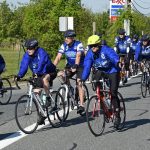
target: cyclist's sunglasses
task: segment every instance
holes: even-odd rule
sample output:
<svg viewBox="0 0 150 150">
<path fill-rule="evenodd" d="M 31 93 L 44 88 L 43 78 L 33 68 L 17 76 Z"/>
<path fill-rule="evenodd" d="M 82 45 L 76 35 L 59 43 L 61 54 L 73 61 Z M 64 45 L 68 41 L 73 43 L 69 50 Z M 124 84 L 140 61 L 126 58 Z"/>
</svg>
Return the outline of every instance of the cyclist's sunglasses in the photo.
<svg viewBox="0 0 150 150">
<path fill-rule="evenodd" d="M 94 45 L 89 45 L 89 48 L 95 48 L 99 47 L 99 44 L 92 44 Z"/>
<path fill-rule="evenodd" d="M 26 49 L 28 50 L 31 51 L 29 50 L 34 50 L 34 48 L 30 47 Z"/>
</svg>

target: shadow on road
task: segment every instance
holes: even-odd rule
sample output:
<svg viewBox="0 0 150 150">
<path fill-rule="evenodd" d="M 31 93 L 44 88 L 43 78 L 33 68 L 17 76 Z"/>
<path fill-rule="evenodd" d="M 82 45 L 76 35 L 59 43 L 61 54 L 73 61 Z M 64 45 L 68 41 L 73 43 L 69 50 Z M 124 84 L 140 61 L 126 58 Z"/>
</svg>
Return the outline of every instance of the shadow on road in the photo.
<svg viewBox="0 0 150 150">
<path fill-rule="evenodd" d="M 124 98 L 124 101 L 127 102 L 135 101 L 136 100 L 140 99 L 142 98 L 138 96 L 136 97 L 132 97 Z"/>
<path fill-rule="evenodd" d="M 126 83 L 125 85 L 118 87 L 121 88 L 127 87 L 139 84 L 141 84 L 141 82 L 136 82 L 132 83 Z"/>
<path fill-rule="evenodd" d="M 0 134 L 0 140 L 2 140 L 6 138 L 10 138 L 8 139 L 13 138 L 14 138 L 21 135 L 20 134 L 19 132 L 12 132 L 10 133 Z"/>
<path fill-rule="evenodd" d="M 140 120 L 135 120 L 127 121 L 126 120 L 124 129 L 120 130 L 122 131 L 125 131 L 130 129 L 135 128 L 142 125 L 147 124 L 149 124 L 150 123 L 150 119 L 138 119 Z"/>
</svg>

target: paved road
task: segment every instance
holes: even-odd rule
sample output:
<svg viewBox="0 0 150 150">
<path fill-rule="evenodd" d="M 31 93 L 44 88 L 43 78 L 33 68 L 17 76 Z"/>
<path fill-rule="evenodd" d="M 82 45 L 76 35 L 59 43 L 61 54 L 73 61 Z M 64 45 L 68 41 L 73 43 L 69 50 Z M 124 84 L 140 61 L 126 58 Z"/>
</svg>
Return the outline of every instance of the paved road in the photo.
<svg viewBox="0 0 150 150">
<path fill-rule="evenodd" d="M 15 123 L 14 116 L 14 107 L 16 102 L 18 98 L 22 93 L 26 91 L 24 86 L 23 90 L 13 90 L 13 97 L 10 103 L 6 106 L 0 106 L 0 146 L 7 144 L 12 140 L 16 139 L 16 142 L 11 144 L 4 148 L 4 150 L 28 150 L 26 149 L 35 150 L 42 150 L 40 149 L 47 150 L 100 150 L 98 149 L 105 150 L 146 150 L 150 149 L 150 96 L 144 99 L 141 97 L 140 86 L 140 76 L 137 77 L 132 78 L 125 87 L 120 87 L 119 91 L 121 92 L 125 100 L 126 104 L 127 115 L 125 127 L 122 132 L 118 132 L 114 130 L 111 123 L 107 124 L 103 135 L 99 137 L 94 137 L 88 129 L 86 121 L 84 117 L 81 117 L 76 114 L 76 111 L 72 111 L 69 116 L 68 120 L 64 126 L 59 128 L 55 129 L 48 125 L 35 132 L 35 133 L 30 135 L 24 136 L 18 140 L 20 136 L 20 132 L 16 132 L 19 130 Z M 55 87 L 56 89 L 59 83 L 56 80 Z"/>
</svg>

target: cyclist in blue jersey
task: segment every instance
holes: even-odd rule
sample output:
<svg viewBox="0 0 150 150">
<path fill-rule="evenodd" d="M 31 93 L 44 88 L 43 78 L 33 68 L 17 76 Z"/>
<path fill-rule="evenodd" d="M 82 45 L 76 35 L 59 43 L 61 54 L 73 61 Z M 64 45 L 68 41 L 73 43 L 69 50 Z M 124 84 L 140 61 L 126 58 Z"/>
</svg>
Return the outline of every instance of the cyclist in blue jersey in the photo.
<svg viewBox="0 0 150 150">
<path fill-rule="evenodd" d="M 37 86 L 40 87 L 44 87 L 47 96 L 46 99 L 46 106 L 49 106 L 51 102 L 50 103 L 49 90 L 49 82 L 54 80 L 57 75 L 56 68 L 54 64 L 52 63 L 50 58 L 47 52 L 42 48 L 38 46 L 38 41 L 35 39 L 30 39 L 25 42 L 25 46 L 27 49 L 26 53 L 24 54 L 20 65 L 20 69 L 16 77 L 15 76 L 15 80 L 19 80 L 24 77 L 28 69 L 28 67 L 30 68 L 33 74 L 33 75 L 37 80 Z M 45 117 L 42 117 L 40 114 L 38 121 L 39 124 L 44 124 Z"/>
<path fill-rule="evenodd" d="M 100 40 L 99 36 L 95 35 L 93 35 L 88 38 L 88 45 L 90 48 L 85 57 L 84 63 L 84 67 L 82 76 L 81 81 L 86 81 L 90 73 L 91 67 L 94 67 L 95 71 L 94 78 L 96 80 L 100 80 L 101 77 L 104 73 L 104 76 L 110 80 L 110 89 L 112 93 L 112 98 L 117 116 L 115 120 L 114 126 L 117 128 L 120 122 L 120 114 L 119 110 L 120 106 L 119 100 L 117 96 L 118 86 L 119 88 L 120 76 L 120 67 L 119 57 L 113 49 L 106 45 L 100 45 Z"/>
<path fill-rule="evenodd" d="M 131 52 L 130 49 L 131 40 L 130 37 L 129 37 L 125 35 L 125 31 L 124 29 L 120 29 L 118 33 L 119 33 L 119 36 L 115 38 L 115 45 L 114 49 L 117 53 L 118 54 L 120 55 L 120 62 L 122 58 L 124 61 L 124 65 L 126 73 L 126 77 L 124 81 L 125 84 L 128 80 L 129 74 L 130 57 L 131 56 L 130 53 Z"/>
<path fill-rule="evenodd" d="M 5 64 L 6 66 L 5 62 L 4 57 L 3 59 L 2 55 L 0 55 L 0 76 L 1 74 L 5 69 Z M 0 90 L 2 87 L 2 83 L 0 79 Z M 1 79 L 1 75 L 0 77 Z"/>
<path fill-rule="evenodd" d="M 83 113 L 85 109 L 84 108 L 84 92 L 83 92 L 81 83 L 79 79 L 81 78 L 83 68 L 84 56 L 84 51 L 83 44 L 79 41 L 75 40 L 75 38 L 76 34 L 75 34 L 74 30 L 67 30 L 64 35 L 65 39 L 64 43 L 61 45 L 58 51 L 58 53 L 54 61 L 54 65 L 57 66 L 57 65 L 61 59 L 64 53 L 67 61 L 66 68 L 72 71 L 70 71 L 70 76 L 73 76 L 76 72 L 77 77 L 78 89 L 79 89 L 80 105 L 77 111 L 77 113 Z"/>
<path fill-rule="evenodd" d="M 139 42 L 136 48 L 135 55 L 135 60 L 138 62 L 142 61 L 144 59 L 148 60 L 149 62 L 150 60 L 150 37 L 147 35 L 143 35 L 141 39 L 141 42 Z M 143 72 L 143 63 L 141 62 L 141 69 Z"/>
<path fill-rule="evenodd" d="M 4 71 L 6 63 L 5 65 L 5 61 L 3 57 L 2 56 L 1 54 L 0 56 L 0 74 Z"/>
</svg>

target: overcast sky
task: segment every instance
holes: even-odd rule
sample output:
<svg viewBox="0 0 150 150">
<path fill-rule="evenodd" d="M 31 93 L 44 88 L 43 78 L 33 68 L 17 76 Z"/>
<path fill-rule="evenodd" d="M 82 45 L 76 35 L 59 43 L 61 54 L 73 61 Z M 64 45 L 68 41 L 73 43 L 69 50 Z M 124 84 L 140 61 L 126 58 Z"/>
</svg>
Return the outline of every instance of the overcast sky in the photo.
<svg viewBox="0 0 150 150">
<path fill-rule="evenodd" d="M 107 11 L 108 8 L 109 10 L 109 0 L 81 0 L 81 3 L 85 5 L 83 6 L 86 7 L 90 9 L 94 12 L 100 12 Z M 142 12 L 141 13 L 147 14 L 149 13 L 150 15 L 150 0 L 132 0 L 134 5 L 138 11 Z M 27 3 L 31 0 L 6 0 L 9 4 L 11 3 L 15 5 L 17 5 L 17 2 L 26 3 Z M 0 0 L 1 1 L 3 0 Z"/>
</svg>

